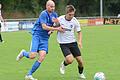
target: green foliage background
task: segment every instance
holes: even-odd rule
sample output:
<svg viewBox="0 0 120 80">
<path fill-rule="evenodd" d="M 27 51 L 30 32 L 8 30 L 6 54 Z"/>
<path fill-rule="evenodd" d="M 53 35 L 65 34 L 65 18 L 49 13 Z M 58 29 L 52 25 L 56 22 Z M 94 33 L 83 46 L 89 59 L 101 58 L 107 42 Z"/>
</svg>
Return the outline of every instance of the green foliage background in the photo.
<svg viewBox="0 0 120 80">
<path fill-rule="evenodd" d="M 44 9 L 45 9 L 45 4 L 47 0 L 1 0 L 2 5 L 3 3 L 3 7 L 2 9 L 4 14 L 3 14 L 5 18 L 29 18 L 38 17 L 40 12 Z M 74 5 L 77 10 L 76 15 L 77 16 L 83 16 L 81 17 L 86 16 L 84 17 L 91 16 L 99 16 L 100 11 L 99 7 L 100 9 L 100 0 L 54 0 L 56 4 L 56 10 L 59 14 L 60 15 L 64 14 L 65 7 L 67 4 L 71 4 Z M 103 13 L 104 11 L 103 15 L 106 16 L 117 16 L 120 11 L 120 0 L 103 0 L 103 8 L 104 6 Z"/>
</svg>

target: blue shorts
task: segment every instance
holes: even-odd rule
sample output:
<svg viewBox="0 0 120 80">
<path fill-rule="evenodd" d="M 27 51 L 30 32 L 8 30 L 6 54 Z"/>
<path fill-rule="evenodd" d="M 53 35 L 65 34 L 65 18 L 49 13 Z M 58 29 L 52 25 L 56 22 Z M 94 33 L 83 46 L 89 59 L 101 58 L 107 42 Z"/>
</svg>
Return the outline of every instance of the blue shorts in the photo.
<svg viewBox="0 0 120 80">
<path fill-rule="evenodd" d="M 48 53 L 48 38 L 43 38 L 42 36 L 36 35 L 32 35 L 32 38 L 30 50 L 32 52 L 37 52 L 41 50 L 47 51 L 45 52 Z"/>
</svg>

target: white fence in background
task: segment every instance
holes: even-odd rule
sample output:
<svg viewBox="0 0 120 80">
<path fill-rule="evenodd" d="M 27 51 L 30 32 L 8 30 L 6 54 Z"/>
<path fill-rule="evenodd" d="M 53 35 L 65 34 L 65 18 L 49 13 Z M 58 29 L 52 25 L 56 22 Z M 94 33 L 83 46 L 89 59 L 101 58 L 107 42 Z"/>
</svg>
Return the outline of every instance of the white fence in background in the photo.
<svg viewBox="0 0 120 80">
<path fill-rule="evenodd" d="M 5 27 L 2 23 L 2 27 L 1 30 L 2 32 L 9 31 L 18 31 L 19 29 L 19 25 L 18 27 L 19 23 L 20 22 L 6 22 L 6 23 Z"/>
<path fill-rule="evenodd" d="M 25 30 L 30 30 L 34 25 L 36 19 L 34 18 L 30 19 L 32 18 L 28 19 L 6 19 L 6 23 L 5 21 L 6 25 L 5 26 L 2 22 L 2 26 L 1 30 L 2 32 L 11 31 Z"/>
<path fill-rule="evenodd" d="M 92 26 L 107 25 L 120 25 L 120 18 L 119 18 L 116 16 L 106 16 L 108 17 L 104 16 L 104 18 L 96 17 L 77 17 L 78 21 L 80 22 L 81 26 Z M 37 18 L 30 18 L 26 19 L 5 19 L 6 21 L 6 26 L 3 25 L 3 23 L 2 23 L 2 27 L 1 30 L 2 28 L 2 32 L 8 31 L 12 31 L 25 30 L 29 30 L 33 27 L 35 22 Z"/>
</svg>

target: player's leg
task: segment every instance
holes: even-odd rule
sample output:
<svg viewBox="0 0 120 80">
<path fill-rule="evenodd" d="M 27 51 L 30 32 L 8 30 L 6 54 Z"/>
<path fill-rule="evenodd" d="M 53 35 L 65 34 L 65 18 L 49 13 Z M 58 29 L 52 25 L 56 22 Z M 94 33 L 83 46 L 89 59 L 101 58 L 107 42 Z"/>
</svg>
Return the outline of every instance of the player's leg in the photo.
<svg viewBox="0 0 120 80">
<path fill-rule="evenodd" d="M 65 58 L 65 60 L 61 63 L 60 68 L 60 73 L 63 74 L 65 73 L 65 70 L 66 66 L 72 63 L 74 59 L 72 54 L 71 53 L 70 49 L 69 48 L 69 44 L 60 44 L 61 49 L 63 54 Z"/>
<path fill-rule="evenodd" d="M 28 73 L 28 75 L 32 75 L 39 67 L 41 63 L 42 63 L 45 58 L 46 54 L 46 51 L 42 50 L 40 51 L 39 52 L 39 57 L 37 61 L 36 60 L 32 67 Z"/>
<path fill-rule="evenodd" d="M 23 49 L 22 49 L 16 58 L 16 62 L 17 61 L 21 60 L 24 56 L 27 58 L 29 58 L 29 52 L 27 52 Z"/>
<path fill-rule="evenodd" d="M 23 49 L 21 50 L 16 59 L 18 61 L 22 59 L 24 57 L 28 58 L 33 59 L 36 57 L 39 44 L 39 39 L 35 34 L 32 38 L 30 49 L 30 52 L 28 52 Z"/>
<path fill-rule="evenodd" d="M 38 47 L 39 53 L 38 51 L 38 55 L 39 57 L 37 61 L 35 61 L 35 62 L 32 66 L 32 67 L 29 71 L 25 78 L 29 79 L 29 76 L 32 76 L 32 75 L 40 66 L 42 62 L 43 62 L 48 51 L 48 39 L 44 41 L 40 40 L 39 44 L 40 44 Z M 30 80 L 32 80 L 31 78 Z M 32 77 L 32 78 L 33 78 L 34 77 Z"/>
<path fill-rule="evenodd" d="M 80 79 L 81 78 L 85 79 L 85 77 L 83 73 L 84 66 L 83 65 L 83 61 L 81 55 L 81 53 L 76 42 L 74 43 L 73 44 L 73 48 L 72 46 L 71 51 L 76 60 L 77 60 L 78 64 L 78 71 L 80 75 Z"/>
<path fill-rule="evenodd" d="M 74 59 L 72 54 L 70 54 L 64 58 L 66 59 L 61 63 L 60 68 L 60 72 L 61 74 L 65 74 L 66 65 L 67 67 L 70 63 L 71 65 Z"/>
<path fill-rule="evenodd" d="M 83 63 L 82 57 L 81 56 L 77 56 L 76 59 L 78 63 L 78 70 L 80 77 L 81 78 L 85 79 L 86 78 L 84 74 L 83 73 L 84 68 Z"/>
</svg>

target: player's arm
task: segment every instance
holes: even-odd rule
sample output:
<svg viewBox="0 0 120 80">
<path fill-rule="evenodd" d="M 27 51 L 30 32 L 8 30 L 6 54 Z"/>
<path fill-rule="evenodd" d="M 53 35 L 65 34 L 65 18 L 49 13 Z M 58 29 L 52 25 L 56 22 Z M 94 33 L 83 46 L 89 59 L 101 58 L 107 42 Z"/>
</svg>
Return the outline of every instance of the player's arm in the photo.
<svg viewBox="0 0 120 80">
<path fill-rule="evenodd" d="M 82 34 L 80 24 L 76 18 L 74 18 L 75 20 L 75 26 L 77 27 L 75 27 L 78 34 L 78 44 L 81 49 L 82 47 Z"/>
<path fill-rule="evenodd" d="M 63 32 L 63 31 L 62 27 L 57 27 L 47 26 L 47 17 L 48 17 L 44 11 L 43 14 L 42 12 L 39 18 L 42 25 L 42 28 L 45 30 L 51 31 L 50 30 L 54 31 L 58 31 Z"/>
<path fill-rule="evenodd" d="M 44 23 L 42 23 L 42 28 L 45 30 L 50 30 L 57 31 L 64 32 L 63 28 L 61 27 L 54 27 L 48 26 Z"/>
<path fill-rule="evenodd" d="M 81 49 L 82 47 L 82 32 L 80 30 L 78 33 L 78 44 L 80 47 Z"/>
</svg>

